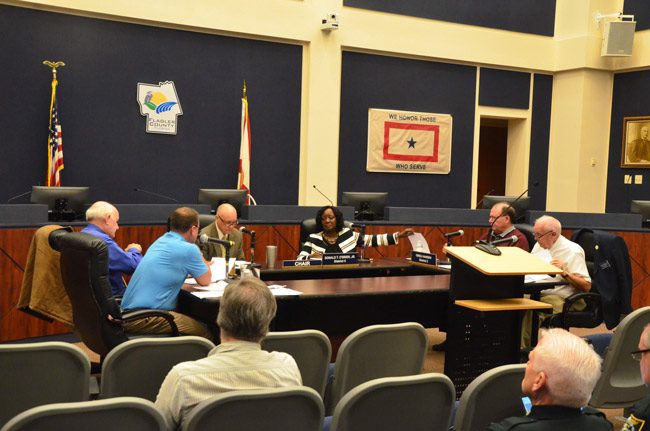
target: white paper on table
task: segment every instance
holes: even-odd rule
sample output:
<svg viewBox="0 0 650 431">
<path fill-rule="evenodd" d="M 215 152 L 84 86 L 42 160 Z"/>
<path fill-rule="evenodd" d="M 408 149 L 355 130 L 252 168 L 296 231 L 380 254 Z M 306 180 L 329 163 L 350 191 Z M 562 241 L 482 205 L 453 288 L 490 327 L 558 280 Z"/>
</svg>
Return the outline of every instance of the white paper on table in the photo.
<svg viewBox="0 0 650 431">
<path fill-rule="evenodd" d="M 551 275 L 545 274 L 527 274 L 524 281 L 526 283 L 531 283 L 543 281 L 556 281 L 557 279 Z M 549 264 L 552 259 L 552 257 L 549 250 L 545 249 L 540 249 L 533 255 L 540 259 Z"/>
<path fill-rule="evenodd" d="M 223 280 L 227 278 L 227 274 L 231 271 L 235 264 L 236 260 L 235 258 L 230 258 L 228 264 L 228 268 L 226 271 L 225 258 L 221 257 L 214 257 L 211 261 L 210 267 L 212 276 L 210 281 L 215 282 L 219 280 Z"/>
<path fill-rule="evenodd" d="M 211 283 L 210 286 L 202 287 L 204 286 L 196 286 L 196 288 L 205 290 L 203 290 L 191 293 L 199 298 L 220 298 L 223 294 L 224 290 L 228 283 L 224 281 L 221 281 L 216 283 Z M 283 285 L 268 285 L 269 289 L 274 296 L 294 296 L 301 295 L 302 292 L 290 289 Z"/>
<path fill-rule="evenodd" d="M 415 232 L 413 235 L 407 236 L 411 244 L 413 251 L 427 253 L 431 253 L 427 242 L 423 235 L 419 232 Z"/>
</svg>

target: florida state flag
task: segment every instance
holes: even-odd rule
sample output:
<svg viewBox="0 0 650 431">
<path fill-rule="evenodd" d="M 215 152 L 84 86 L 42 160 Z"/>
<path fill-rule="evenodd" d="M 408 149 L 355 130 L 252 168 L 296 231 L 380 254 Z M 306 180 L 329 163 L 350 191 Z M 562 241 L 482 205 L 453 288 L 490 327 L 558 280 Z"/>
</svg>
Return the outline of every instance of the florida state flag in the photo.
<svg viewBox="0 0 650 431">
<path fill-rule="evenodd" d="M 367 171 L 372 172 L 407 173 L 449 174 L 451 166 L 451 146 L 452 116 L 445 114 L 382 110 L 370 108 L 369 113 Z"/>
</svg>

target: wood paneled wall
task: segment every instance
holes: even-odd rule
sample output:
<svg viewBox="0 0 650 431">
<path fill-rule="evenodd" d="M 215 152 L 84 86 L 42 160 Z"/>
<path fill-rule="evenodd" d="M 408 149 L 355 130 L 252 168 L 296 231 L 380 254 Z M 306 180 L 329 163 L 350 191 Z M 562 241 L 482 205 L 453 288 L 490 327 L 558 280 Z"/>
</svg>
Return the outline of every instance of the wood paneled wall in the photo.
<svg viewBox="0 0 650 431">
<path fill-rule="evenodd" d="M 11 340 L 70 332 L 71 328 L 59 323 L 49 323 L 16 309 L 29 248 L 35 228 L 0 229 L 0 341 Z M 645 245 L 645 241 L 650 240 L 650 232 L 612 232 L 623 237 L 628 245 L 632 264 L 633 280 L 633 290 L 632 305 L 634 309 L 650 304 L 650 251 Z M 255 260 L 260 263 L 266 262 L 266 245 L 278 245 L 278 260 L 294 259 L 298 253 L 298 246 L 300 233 L 298 225 L 248 225 L 247 227 L 256 231 Z M 117 232 L 116 240 L 122 247 L 132 242 L 140 243 L 145 250 L 161 235 L 166 231 L 166 227 L 161 225 L 150 226 L 124 226 Z M 416 226 L 415 230 L 422 233 L 428 241 L 431 251 L 440 255 L 446 242 L 443 233 L 456 230 L 462 227 Z M 390 257 L 409 257 L 411 249 L 409 240 L 403 240 L 395 247 L 368 248 L 364 255 L 369 258 Z M 464 236 L 453 240 L 455 245 L 468 245 L 479 239 L 484 232 L 482 228 L 463 228 L 465 232 Z M 410 226 L 367 226 L 367 233 L 380 233 L 398 231 Z M 244 240 L 245 254 L 249 258 L 250 246 L 250 239 L 246 236 Z M 564 235 L 570 237 L 571 231 L 565 231 Z"/>
</svg>

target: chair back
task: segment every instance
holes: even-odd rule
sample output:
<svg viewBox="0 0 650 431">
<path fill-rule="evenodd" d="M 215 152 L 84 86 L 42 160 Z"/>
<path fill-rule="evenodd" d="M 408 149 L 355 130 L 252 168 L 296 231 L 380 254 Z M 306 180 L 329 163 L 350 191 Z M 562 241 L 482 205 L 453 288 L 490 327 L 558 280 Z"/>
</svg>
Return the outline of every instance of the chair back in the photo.
<svg viewBox="0 0 650 431">
<path fill-rule="evenodd" d="M 89 395 L 90 363 L 88 358 L 82 350 L 70 343 L 58 342 L 43 342 L 23 344 L 0 344 L 0 351 L 0 412 L 0 426 L 16 415 L 35 406 L 49 403 L 79 401 L 87 400 Z"/>
<path fill-rule="evenodd" d="M 510 364 L 494 368 L 483 373 L 474 379 L 463 392 L 461 396 L 455 418 L 455 431 L 466 431 L 483 430 L 492 422 L 498 422 L 508 417 L 525 415 L 525 410 L 522 403 L 521 383 L 525 373 L 526 364 Z"/>
<path fill-rule="evenodd" d="M 99 400 L 69 403 L 61 403 L 38 406 L 26 411 L 15 417 L 0 430 L 4 431 L 81 430 L 106 431 L 118 430 L 161 431 L 166 429 L 165 419 L 152 402 L 134 397 L 119 397 L 106 400 Z"/>
<path fill-rule="evenodd" d="M 431 373 L 411 376 L 381 378 L 366 382 L 349 391 L 336 406 L 332 420 L 331 431 L 392 431 L 397 430 L 420 431 L 448 431 L 450 416 L 455 400 L 455 388 L 450 379 L 443 374 Z"/>
<path fill-rule="evenodd" d="M 104 242 L 95 236 L 84 233 L 71 232 L 63 235 L 59 234 L 53 242 L 54 248 L 59 250 L 61 254 L 60 261 L 61 273 L 64 286 L 72 305 L 74 326 L 77 333 L 86 346 L 103 357 L 114 347 L 127 340 L 126 336 L 121 325 L 110 321 L 107 316 L 117 319 L 121 319 L 121 311 L 112 294 L 108 274 L 108 250 Z"/>
<path fill-rule="evenodd" d="M 322 398 L 324 395 L 328 368 L 331 357 L 331 344 L 329 339 L 323 332 L 316 330 L 301 330 L 297 331 L 277 332 L 271 332 L 261 341 L 262 349 L 269 351 L 278 351 L 287 353 L 293 357 L 297 364 L 302 376 L 303 385 L 310 387 L 318 392 Z"/>
<path fill-rule="evenodd" d="M 321 431 L 324 410 L 321 398 L 313 389 L 305 387 L 291 387 L 233 391 L 215 396 L 198 404 L 183 421 L 181 429 L 185 431 L 210 430 L 247 431 L 253 430 L 276 431 Z"/>
<path fill-rule="evenodd" d="M 595 246 L 595 240 L 594 231 L 583 229 L 575 233 L 577 234 L 572 237 L 572 240 L 580 245 L 583 249 L 585 253 L 585 260 L 589 274 L 593 279 L 594 273 L 594 263 L 597 250 Z"/>
<path fill-rule="evenodd" d="M 514 224 L 515 228 L 519 230 L 526 238 L 528 242 L 528 251 L 531 251 L 536 241 L 534 237 L 534 227 L 529 224 L 522 223 Z"/>
<path fill-rule="evenodd" d="M 173 366 L 181 362 L 197 360 L 206 357 L 209 351 L 214 348 L 214 344 L 205 338 L 194 336 L 183 336 L 168 338 L 138 338 L 127 341 L 117 346 L 108 353 L 102 362 L 100 397 L 105 398 L 128 396 L 140 397 L 154 402 L 164 379 Z"/>
<path fill-rule="evenodd" d="M 211 224 L 215 222 L 215 215 L 211 214 L 199 214 L 199 228 L 202 229 Z"/>
<path fill-rule="evenodd" d="M 373 325 L 358 330 L 349 335 L 340 346 L 337 355 L 334 374 L 328 406 L 334 408 L 339 400 L 351 389 L 367 381 L 378 378 L 413 375 L 421 372 L 428 343 L 428 337 L 424 328 L 418 323 L 409 322 L 397 324 Z"/>
<path fill-rule="evenodd" d="M 606 351 L 602 367 L 602 374 L 594 389 L 589 404 L 597 408 L 618 408 L 631 406 L 637 401 L 647 395 L 647 389 L 639 371 L 639 363 L 632 358 L 630 352 L 637 350 L 640 337 L 644 327 L 650 322 L 650 305 L 636 310 L 626 316 L 619 324 Z"/>
</svg>

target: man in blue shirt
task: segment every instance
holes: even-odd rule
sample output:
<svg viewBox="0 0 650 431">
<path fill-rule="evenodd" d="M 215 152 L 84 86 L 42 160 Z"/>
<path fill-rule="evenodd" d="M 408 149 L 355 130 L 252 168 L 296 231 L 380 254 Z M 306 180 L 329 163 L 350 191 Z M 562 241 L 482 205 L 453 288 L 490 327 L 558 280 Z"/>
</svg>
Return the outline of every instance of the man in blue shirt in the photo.
<svg viewBox="0 0 650 431">
<path fill-rule="evenodd" d="M 124 295 L 121 306 L 124 311 L 142 308 L 167 310 L 172 314 L 180 332 L 187 335 L 196 335 L 211 339 L 211 333 L 206 326 L 191 317 L 175 312 L 178 295 L 189 273 L 200 286 L 208 286 L 211 281 L 211 273 L 209 265 L 203 258 L 199 249 L 195 244 L 199 231 L 199 214 L 191 208 L 182 207 L 175 210 L 170 219 L 170 231 L 159 238 L 151 245 L 132 277 Z M 136 333 L 169 333 L 170 329 L 163 319 L 158 316 L 127 323 L 127 330 Z"/>
<path fill-rule="evenodd" d="M 95 236 L 103 240 L 107 246 L 108 250 L 109 272 L 109 279 L 112 289 L 113 295 L 123 295 L 126 286 L 122 278 L 124 274 L 132 274 L 142 259 L 142 248 L 139 244 L 133 243 L 129 244 L 124 251 L 114 240 L 116 232 L 119 228 L 119 212 L 115 207 L 107 202 L 99 201 L 91 205 L 86 212 L 86 219 L 89 224 L 82 232 Z"/>
</svg>

